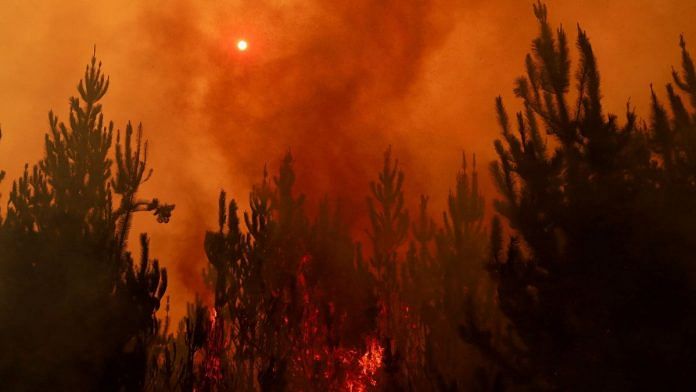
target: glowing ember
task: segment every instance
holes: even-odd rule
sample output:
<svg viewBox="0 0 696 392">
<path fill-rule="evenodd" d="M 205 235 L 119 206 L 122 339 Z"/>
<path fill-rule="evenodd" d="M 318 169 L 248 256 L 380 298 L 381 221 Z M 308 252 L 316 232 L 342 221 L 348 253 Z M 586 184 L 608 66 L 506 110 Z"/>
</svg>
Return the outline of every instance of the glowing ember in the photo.
<svg viewBox="0 0 696 392">
<path fill-rule="evenodd" d="M 246 51 L 248 48 L 248 43 L 247 41 L 242 39 L 243 40 L 238 40 L 236 45 L 238 50 L 241 51 Z"/>
<path fill-rule="evenodd" d="M 217 310 L 211 307 L 209 310 L 209 326 L 208 337 L 206 345 L 206 353 L 203 365 L 204 378 L 203 383 L 206 385 L 215 385 L 221 381 L 223 377 L 222 372 L 222 365 L 221 356 L 224 349 L 224 333 L 219 322 Z"/>
<path fill-rule="evenodd" d="M 352 392 L 364 392 L 368 390 L 368 387 L 375 387 L 377 384 L 377 380 L 376 376 L 382 365 L 384 349 L 375 338 L 370 338 L 367 343 L 367 351 L 358 359 L 359 370 L 359 374 L 355 374 L 349 375 L 346 381 L 345 390 Z"/>
<path fill-rule="evenodd" d="M 370 337 L 366 339 L 364 352 L 356 347 L 348 347 L 332 344 L 331 327 L 336 328 L 337 324 L 327 324 L 327 317 L 339 324 L 346 314 L 337 308 L 334 302 L 330 300 L 325 301 L 321 289 L 311 285 L 306 276 L 307 269 L 313 261 L 312 256 L 308 254 L 300 258 L 296 275 L 296 297 L 302 308 L 301 330 L 298 336 L 297 349 L 292 363 L 293 371 L 301 378 L 312 381 L 318 390 L 334 391 L 363 392 L 374 389 L 378 383 L 378 375 L 382 365 L 384 351 L 377 338 Z M 321 302 L 329 304 L 326 308 L 320 306 Z M 285 325 L 289 324 L 285 315 Z"/>
<path fill-rule="evenodd" d="M 384 348 L 378 343 L 376 339 L 372 339 L 369 343 L 368 350 L 360 359 L 359 362 L 363 374 L 371 378 L 371 381 L 375 381 L 372 378 L 377 372 L 382 365 L 382 361 Z"/>
</svg>

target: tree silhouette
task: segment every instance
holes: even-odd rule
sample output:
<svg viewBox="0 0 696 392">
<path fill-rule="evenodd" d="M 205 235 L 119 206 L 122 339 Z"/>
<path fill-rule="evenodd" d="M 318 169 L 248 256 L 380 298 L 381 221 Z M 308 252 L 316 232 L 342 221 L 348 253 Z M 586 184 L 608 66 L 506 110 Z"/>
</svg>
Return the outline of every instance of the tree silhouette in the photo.
<svg viewBox="0 0 696 392">
<path fill-rule="evenodd" d="M 197 295 L 174 330 L 170 330 L 168 299 L 161 319 L 156 316 L 169 285 L 167 271 L 150 254 L 150 237 L 140 234 L 138 255 L 128 246 L 135 213 L 150 212 L 160 224 L 168 222 L 175 206 L 140 196 L 141 185 L 152 176 L 141 125 L 127 124 L 122 132 L 104 119 L 101 103 L 111 83 L 93 55 L 70 103 L 65 123 L 50 111 L 43 158 L 13 181 L 0 230 L 0 386 L 3 390 L 226 391 L 337 391 L 672 390 L 692 389 L 696 341 L 696 270 L 692 254 L 696 225 L 696 66 L 681 36 L 681 70 L 672 70 L 672 82 L 666 86 L 666 103 L 651 86 L 651 117 L 641 122 L 628 104 L 624 119 L 604 111 L 599 66 L 587 33 L 578 26 L 574 54 L 564 28 L 552 29 L 546 5 L 538 0 L 533 8 L 540 30 L 525 61 L 525 75 L 515 81 L 514 92 L 522 109 L 511 119 L 500 97 L 494 102 L 502 137 L 493 144 L 498 157 L 489 170 L 499 192 L 489 228 L 476 159 L 464 155 L 440 219 L 431 216 L 431 196 L 421 195 L 419 205 L 412 207 L 404 190 L 405 173 L 389 147 L 362 210 L 343 211 L 341 204 L 297 188 L 293 156 L 287 152 L 274 175 L 264 167 L 263 176 L 251 189 L 246 211 L 221 190 L 215 224 L 202 243 L 208 263 L 202 277 L 211 295 Z M 366 251 L 344 219 L 346 214 L 368 217 Z"/>
<path fill-rule="evenodd" d="M 369 372 L 363 372 L 360 355 L 371 346 L 370 334 L 374 332 L 374 301 L 370 284 L 371 276 L 357 256 L 355 246 L 337 210 L 332 213 L 326 201 L 322 202 L 315 220 L 309 219 L 303 207 L 305 196 L 296 196 L 293 189 L 295 178 L 292 158 L 289 153 L 281 162 L 278 175 L 271 180 L 266 169 L 260 183 L 252 188 L 249 208 L 240 222 L 237 204 L 233 199 L 228 204 L 226 192 L 220 193 L 217 230 L 206 232 L 204 247 L 211 267 L 204 274 L 214 293 L 214 303 L 208 307 L 199 302 L 190 305 L 189 315 L 184 319 L 176 338 L 160 340 L 157 359 L 151 363 L 151 390 L 345 390 L 349 385 L 355 388 L 371 381 Z"/>
<path fill-rule="evenodd" d="M 687 347 L 693 340 L 693 286 L 685 277 L 691 264 L 687 242 L 689 224 L 679 224 L 682 207 L 689 211 L 684 193 L 668 185 L 672 182 L 688 185 L 688 169 L 675 170 L 675 150 L 688 150 L 687 137 L 679 141 L 674 137 L 684 118 L 682 106 L 671 88 L 667 88 L 674 113 L 673 126 L 668 126 L 667 116 L 655 97 L 653 121 L 650 130 L 641 128 L 629 107 L 624 125 L 619 125 L 616 116 L 603 114 L 598 66 L 587 34 L 578 27 L 577 46 L 580 58 L 575 77 L 576 103 L 570 104 L 571 73 L 567 37 L 562 27 L 553 32 L 548 21 L 546 6 L 539 1 L 533 8 L 541 29 L 526 60 L 527 75 L 516 82 L 515 94 L 522 100 L 523 111 L 517 115 L 517 130 L 514 134 L 500 98 L 496 102 L 503 139 L 495 142 L 499 158 L 490 168 L 503 198 L 496 203 L 496 210 L 503 215 L 515 233 L 504 253 L 499 224 L 494 225 L 491 267 L 498 281 L 500 306 L 524 344 L 524 351 L 513 361 L 537 388 L 582 390 L 595 389 L 628 390 L 685 385 L 689 358 Z M 663 203 L 674 197 L 685 202 L 677 207 Z M 549 137 L 548 141 L 541 138 L 541 127 Z M 685 59 L 686 76 L 690 66 Z"/>
<path fill-rule="evenodd" d="M 112 390 L 140 388 L 143 384 L 148 345 L 156 329 L 155 315 L 167 286 L 167 272 L 149 258 L 147 236 L 141 236 L 141 258 L 139 264 L 134 263 L 125 245 L 132 214 L 138 211 L 152 211 L 162 223 L 168 220 L 174 206 L 159 203 L 157 199 L 134 201 L 139 187 L 145 180 L 147 145 L 142 145 L 139 132 L 134 146 L 131 139 L 132 127 L 128 125 L 124 144 L 117 137 L 116 150 L 116 174 L 112 176 L 112 161 L 109 155 L 112 146 L 113 122 L 105 125 L 100 102 L 108 90 L 110 80 L 102 74 L 100 63 L 93 56 L 78 87 L 79 97 L 71 98 L 68 124 L 59 121 L 53 112 L 49 113 L 49 133 L 45 136 L 45 157 L 13 183 L 6 215 L 0 231 L 3 253 L 0 263 L 2 270 L 2 310 L 11 316 L 2 327 L 2 346 L 9 349 L 2 357 L 3 379 L 8 387 L 23 389 L 96 389 Z M 120 200 L 121 207 L 113 209 L 114 196 Z"/>
</svg>

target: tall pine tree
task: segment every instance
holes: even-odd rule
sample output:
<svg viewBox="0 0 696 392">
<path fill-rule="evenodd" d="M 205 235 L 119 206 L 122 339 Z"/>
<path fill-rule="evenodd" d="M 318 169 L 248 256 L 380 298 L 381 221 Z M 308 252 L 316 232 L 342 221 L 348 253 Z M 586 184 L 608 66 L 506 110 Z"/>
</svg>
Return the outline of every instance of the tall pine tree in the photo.
<svg viewBox="0 0 696 392">
<path fill-rule="evenodd" d="M 693 210 L 687 193 L 683 193 L 693 173 L 687 164 L 676 169 L 677 157 L 686 157 L 690 139 L 683 108 L 672 89 L 668 88 L 674 114 L 672 123 L 656 100 L 652 129 L 642 129 L 630 107 L 622 126 L 616 116 L 603 113 L 598 65 L 586 32 L 578 28 L 576 43 L 579 61 L 573 84 L 568 37 L 562 28 L 552 31 L 545 5 L 539 2 L 533 8 L 541 29 L 526 60 L 527 74 L 516 82 L 515 92 L 522 102 L 523 111 L 517 114 L 515 132 L 500 98 L 496 103 L 503 139 L 495 142 L 498 160 L 491 168 L 502 197 L 495 206 L 515 233 L 504 250 L 499 225 L 495 225 L 491 267 L 497 280 L 501 309 L 513 324 L 525 350 L 512 361 L 537 388 L 571 390 L 615 390 L 660 389 L 686 385 L 694 354 L 686 347 L 693 347 L 693 262 L 688 242 L 693 243 L 693 219 L 680 219 L 679 214 Z M 674 78 L 687 92 L 690 88 L 689 63 L 685 60 L 685 79 Z"/>
<path fill-rule="evenodd" d="M 139 199 L 136 192 L 149 175 L 147 168 L 147 143 L 142 144 L 140 129 L 133 141 L 133 128 L 129 123 L 122 139 L 119 131 L 115 148 L 116 166 L 111 159 L 114 124 L 105 122 L 100 101 L 108 91 L 109 81 L 104 75 L 94 56 L 78 86 L 79 96 L 71 98 L 68 124 L 60 122 L 53 112 L 49 113 L 49 131 L 45 138 L 45 157 L 13 183 L 5 218 L 0 229 L 0 241 L 3 251 L 0 257 L 1 279 L 0 307 L 5 315 L 1 333 L 3 384 L 11 388 L 36 390 L 47 389 L 131 389 L 143 386 L 147 346 L 157 327 L 156 312 L 166 289 L 167 272 L 149 257 L 147 236 L 141 237 L 140 263 L 135 263 L 126 246 L 132 214 L 139 211 L 151 211 L 162 222 L 168 221 L 174 206 L 161 203 L 156 199 Z M 115 200 L 121 205 L 114 209 Z"/>
</svg>

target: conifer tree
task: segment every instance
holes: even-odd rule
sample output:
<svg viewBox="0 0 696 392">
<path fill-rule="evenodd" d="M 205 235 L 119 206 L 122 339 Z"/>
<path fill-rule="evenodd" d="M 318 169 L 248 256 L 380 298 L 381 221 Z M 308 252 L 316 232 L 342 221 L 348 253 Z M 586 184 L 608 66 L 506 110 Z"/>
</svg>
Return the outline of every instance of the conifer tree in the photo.
<svg viewBox="0 0 696 392">
<path fill-rule="evenodd" d="M 405 355 L 408 335 L 402 330 L 402 300 L 400 296 L 401 281 L 399 274 L 401 260 L 397 254 L 407 239 L 409 226 L 409 216 L 404 204 L 403 184 L 404 176 L 397 161 L 393 160 L 390 147 L 384 154 L 383 165 L 378 181 L 370 183 L 371 197 L 367 198 L 371 223 L 370 238 L 372 242 L 373 255 L 370 261 L 372 270 L 375 275 L 376 296 L 379 302 L 378 328 L 385 351 L 385 381 L 387 390 L 402 390 L 412 381 L 408 379 L 403 356 Z"/>
<path fill-rule="evenodd" d="M 683 107 L 668 88 L 675 116 L 673 124 L 655 99 L 652 129 L 643 133 L 630 107 L 621 126 L 616 116 L 603 113 L 598 65 L 587 34 L 578 27 L 577 45 L 579 62 L 575 76 L 574 104 L 570 99 L 571 67 L 567 35 L 562 28 L 552 31 L 544 3 L 538 2 L 533 8 L 541 29 L 526 60 L 527 75 L 516 82 L 515 92 L 524 106 L 516 118 L 517 129 L 514 133 L 500 97 L 496 104 L 503 139 L 495 142 L 498 160 L 491 168 L 502 197 L 495 205 L 514 233 L 504 251 L 500 223 L 493 224 L 491 268 L 497 280 L 501 310 L 512 323 L 524 349 L 506 361 L 514 366 L 518 374 L 539 389 L 596 389 L 629 390 L 685 385 L 689 356 L 685 348 L 693 339 L 693 288 L 684 277 L 689 269 L 690 252 L 683 241 L 690 236 L 685 226 L 676 223 L 675 207 L 665 208 L 661 200 L 682 195 L 664 183 L 689 171 L 675 170 L 675 151 L 688 145 L 675 139 L 673 126 L 684 122 Z M 653 139 L 657 149 L 652 150 L 646 139 Z M 688 83 L 677 78 L 688 89 Z"/>
<path fill-rule="evenodd" d="M 214 302 L 208 307 L 199 302 L 193 304 L 175 339 L 161 339 L 156 360 L 151 363 L 151 389 L 198 390 L 343 390 L 371 383 L 372 371 L 362 370 L 360 354 L 370 346 L 369 335 L 374 332 L 373 300 L 370 283 L 371 276 L 358 259 L 354 244 L 337 210 L 332 213 L 326 201 L 322 202 L 315 220 L 310 220 L 303 208 L 304 196 L 296 196 L 293 188 L 295 180 L 292 157 L 288 153 L 281 163 L 278 175 L 271 180 L 266 169 L 260 183 L 254 186 L 250 195 L 250 208 L 240 221 L 236 201 L 227 202 L 226 192 L 220 193 L 217 230 L 206 232 L 204 247 L 211 267 L 203 274 L 214 294 Z"/>
<path fill-rule="evenodd" d="M 141 237 L 141 262 L 135 264 L 125 246 L 131 215 L 138 211 L 152 211 L 162 223 L 168 220 L 174 207 L 157 201 L 136 199 L 138 188 L 145 181 L 147 145 L 142 145 L 139 132 L 134 146 L 131 139 L 132 127 L 128 124 L 124 143 L 117 137 L 116 150 L 117 168 L 113 175 L 110 155 L 114 123 L 105 124 L 100 101 L 108 90 L 109 84 L 94 56 L 78 86 L 79 97 L 70 98 L 69 123 L 60 122 L 53 112 L 49 113 L 49 133 L 45 136 L 45 157 L 13 183 L 6 215 L 0 231 L 3 253 L 0 260 L 3 278 L 2 309 L 12 315 L 2 327 L 2 346 L 11 348 L 0 367 L 8 372 L 4 378 L 7 386 L 25 389 L 101 389 L 140 388 L 143 382 L 148 345 L 156 327 L 155 315 L 167 286 L 166 271 L 149 257 L 147 236 Z M 113 209 L 114 196 L 121 201 L 121 208 Z"/>
<path fill-rule="evenodd" d="M 440 311 L 444 320 L 436 343 L 439 347 L 440 377 L 444 383 L 461 388 L 471 388 L 475 374 L 484 374 L 491 379 L 497 377 L 498 358 L 490 355 L 492 350 L 497 348 L 501 333 L 497 330 L 502 324 L 501 316 L 495 310 L 493 287 L 485 272 L 485 260 L 487 241 L 483 225 L 484 215 L 484 200 L 479 188 L 476 157 L 474 154 L 470 167 L 464 154 L 461 169 L 457 174 L 454 190 L 450 192 L 447 201 L 447 211 L 443 213 L 443 226 L 436 235 L 437 253 L 437 261 L 441 270 L 442 301 Z M 462 338 L 467 345 L 458 344 L 457 337 Z M 482 359 L 472 347 L 481 349 Z M 461 363 L 464 358 L 470 359 Z"/>
</svg>

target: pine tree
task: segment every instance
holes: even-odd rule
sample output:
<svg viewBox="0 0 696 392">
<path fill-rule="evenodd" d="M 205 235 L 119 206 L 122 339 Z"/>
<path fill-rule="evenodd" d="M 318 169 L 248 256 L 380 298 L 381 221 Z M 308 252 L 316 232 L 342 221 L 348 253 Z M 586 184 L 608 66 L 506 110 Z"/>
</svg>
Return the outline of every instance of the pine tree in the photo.
<svg viewBox="0 0 696 392">
<path fill-rule="evenodd" d="M 503 324 L 494 301 L 493 286 L 485 273 L 487 241 L 484 228 L 484 200 L 479 188 L 476 157 L 474 154 L 470 168 L 465 155 L 463 155 L 461 170 L 457 174 L 454 190 L 450 192 L 447 201 L 447 210 L 443 215 L 443 226 L 439 231 L 436 238 L 438 262 L 442 271 L 442 303 L 440 311 L 444 319 L 440 340 L 441 381 L 459 388 L 475 388 L 478 381 L 473 376 L 485 377 L 493 382 L 501 365 L 497 353 L 501 333 L 497 330 Z M 460 337 L 467 345 L 463 346 L 455 341 Z M 475 350 L 480 349 L 481 359 Z"/>
<path fill-rule="evenodd" d="M 288 154 L 281 162 L 278 175 L 271 180 L 265 168 L 262 180 L 251 189 L 249 209 L 240 221 L 237 203 L 232 199 L 228 204 L 226 192 L 220 192 L 216 231 L 207 231 L 204 246 L 210 265 L 204 276 L 215 296 L 210 307 L 196 301 L 191 307 L 175 338 L 162 338 L 156 346 L 148 384 L 150 390 L 338 390 L 370 384 L 374 371 L 362 369 L 362 354 L 372 347 L 375 326 L 371 276 L 358 258 L 359 254 L 338 209 L 332 212 L 327 201 L 321 203 L 316 219 L 310 220 L 304 209 L 304 196 L 296 196 L 293 188 L 295 179 L 292 157 Z"/>
<path fill-rule="evenodd" d="M 406 355 L 408 334 L 403 331 L 402 309 L 403 303 L 400 297 L 401 279 L 399 275 L 401 259 L 398 254 L 400 249 L 407 239 L 409 226 L 409 216 L 404 203 L 403 185 L 404 175 L 397 160 L 393 160 L 390 147 L 384 154 L 383 166 L 378 181 L 370 183 L 371 197 L 367 198 L 371 223 L 370 238 L 372 242 L 373 255 L 370 261 L 370 266 L 375 276 L 376 296 L 379 302 L 378 327 L 382 344 L 385 348 L 385 389 L 390 390 L 403 390 L 413 381 L 408 378 L 403 356 Z"/>
<path fill-rule="evenodd" d="M 676 140 L 663 111 L 656 102 L 651 130 L 644 132 L 629 107 L 624 124 L 619 126 L 617 116 L 604 114 L 596 59 L 587 34 L 578 27 L 577 45 L 579 61 L 575 78 L 575 104 L 570 104 L 571 69 L 567 35 L 561 27 L 554 34 L 548 21 L 546 6 L 539 1 L 533 8 L 541 29 L 526 60 L 527 75 L 516 82 L 515 94 L 522 100 L 523 111 L 517 115 L 517 130 L 514 134 L 500 98 L 496 103 L 503 139 L 495 142 L 499 160 L 491 168 L 502 197 L 495 206 L 515 233 L 504 253 L 499 224 L 494 225 L 491 267 L 497 280 L 500 305 L 523 344 L 523 350 L 508 361 L 538 389 L 598 389 L 629 390 L 675 386 L 686 382 L 688 351 L 682 348 L 693 342 L 692 312 L 693 292 L 685 278 L 689 251 L 684 241 L 690 235 L 675 223 L 675 207 L 669 211 L 660 201 L 679 194 L 664 181 L 684 174 L 674 170 L 675 151 L 688 145 Z M 674 125 L 684 121 L 679 103 L 668 89 L 675 112 Z M 651 151 L 648 139 L 654 140 L 657 148 Z M 541 139 L 542 126 L 549 140 Z"/>
<path fill-rule="evenodd" d="M 132 213 L 139 211 L 152 211 L 162 223 L 167 221 L 174 207 L 151 200 L 136 200 L 137 189 L 145 180 L 147 145 L 141 146 L 140 131 L 134 148 L 131 138 L 132 126 L 128 125 L 124 144 L 118 137 L 116 145 L 117 170 L 113 175 L 110 155 L 114 123 L 105 124 L 100 101 L 108 90 L 109 82 L 94 56 L 78 86 L 79 97 L 71 98 L 68 124 L 59 121 L 53 113 L 49 113 L 49 133 L 45 136 L 45 157 L 13 183 L 6 215 L 0 231 L 3 253 L 0 263 L 3 277 L 2 309 L 12 315 L 2 329 L 2 347 L 12 347 L 12 354 L 3 358 L 2 369 L 6 371 L 6 385 L 31 389 L 102 389 L 137 388 L 143 384 L 147 347 L 156 325 L 155 313 L 166 288 L 166 271 L 149 258 L 147 237 L 141 237 L 141 262 L 136 266 L 125 246 Z M 121 199 L 121 208 L 113 209 L 114 196 Z"/>
</svg>

